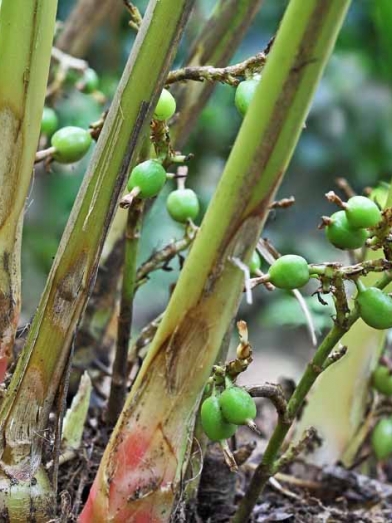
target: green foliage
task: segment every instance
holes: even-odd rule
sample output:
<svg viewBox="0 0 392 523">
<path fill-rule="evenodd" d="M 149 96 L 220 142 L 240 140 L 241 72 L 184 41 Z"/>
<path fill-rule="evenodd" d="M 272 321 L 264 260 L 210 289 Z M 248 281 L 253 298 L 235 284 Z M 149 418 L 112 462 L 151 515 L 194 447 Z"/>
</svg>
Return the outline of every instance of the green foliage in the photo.
<svg viewBox="0 0 392 523">
<path fill-rule="evenodd" d="M 307 321 L 299 303 L 291 294 L 280 293 L 279 296 L 269 302 L 268 307 L 265 307 L 259 316 L 259 322 L 264 328 L 297 327 L 307 327 Z M 304 299 L 307 307 L 311 313 L 314 324 L 317 331 L 322 331 L 331 327 L 334 310 L 330 297 L 322 297 L 326 301 L 326 306 L 313 297 L 305 297 Z"/>
</svg>

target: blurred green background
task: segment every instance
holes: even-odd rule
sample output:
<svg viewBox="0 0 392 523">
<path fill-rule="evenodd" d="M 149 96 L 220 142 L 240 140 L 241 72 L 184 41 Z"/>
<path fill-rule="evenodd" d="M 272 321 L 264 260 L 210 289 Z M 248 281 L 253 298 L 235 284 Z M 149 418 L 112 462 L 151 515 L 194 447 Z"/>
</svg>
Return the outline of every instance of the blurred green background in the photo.
<svg viewBox="0 0 392 523">
<path fill-rule="evenodd" d="M 304 130 L 284 183 L 278 197 L 295 196 L 296 204 L 289 209 L 272 212 L 263 236 L 268 237 L 281 253 L 302 253 L 311 263 L 344 259 L 344 254 L 330 246 L 317 228 L 321 215 L 330 214 L 336 210 L 324 198 L 325 191 L 336 189 L 334 179 L 344 176 L 358 192 L 381 181 L 389 181 L 392 173 L 392 36 L 389 0 L 355 0 L 338 41 L 337 47 L 318 90 Z M 86 158 L 77 164 L 65 167 L 54 163 L 49 173 L 37 168 L 26 211 L 23 252 L 23 320 L 28 322 L 33 314 L 88 162 Z M 254 304 L 242 304 L 239 316 L 249 322 L 251 339 L 256 349 L 259 363 L 248 375 L 249 381 L 259 381 L 261 377 L 275 380 L 281 374 L 297 375 L 312 349 L 303 314 L 291 294 L 280 291 L 270 293 L 259 287 L 253 294 Z M 242 121 L 234 106 L 234 88 L 217 84 L 215 92 L 194 130 L 183 152 L 195 154 L 190 166 L 188 185 L 197 190 L 204 210 L 213 193 Z M 110 100 L 136 34 L 127 25 L 128 15 L 119 0 L 119 6 L 98 33 L 87 58 L 90 64 L 100 75 L 101 89 Z M 180 238 L 183 232 L 181 227 L 172 222 L 165 209 L 165 198 L 172 187 L 170 182 L 153 206 L 144 223 L 140 254 L 140 262 L 174 238 Z M 171 265 L 174 271 L 154 273 L 149 282 L 137 294 L 135 312 L 135 332 L 163 310 L 169 297 L 170 285 L 176 281 L 179 264 L 177 259 Z M 232 62 L 238 62 L 262 50 L 275 32 L 287 2 L 283 0 L 265 0 L 256 19 Z M 92 97 L 70 88 L 55 102 L 61 125 L 77 125 L 85 127 L 99 118 L 104 108 Z M 192 21 L 182 42 L 175 65 L 180 66 L 192 40 L 216 3 L 212 0 L 198 0 Z M 315 297 L 310 296 L 315 289 L 312 285 L 304 291 L 319 333 L 331 324 L 331 309 L 320 305 Z M 60 0 L 59 19 L 64 20 L 75 3 L 70 0 Z M 134 2 L 144 12 L 147 1 Z"/>
</svg>

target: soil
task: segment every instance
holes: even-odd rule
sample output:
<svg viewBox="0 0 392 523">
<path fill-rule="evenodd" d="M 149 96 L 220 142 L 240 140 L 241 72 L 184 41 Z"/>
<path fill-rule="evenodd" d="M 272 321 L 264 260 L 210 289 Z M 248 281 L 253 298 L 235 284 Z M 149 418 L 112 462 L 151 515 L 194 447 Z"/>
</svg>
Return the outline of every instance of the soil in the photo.
<svg viewBox="0 0 392 523">
<path fill-rule="evenodd" d="M 252 521 L 259 523 L 283 522 L 290 523 L 371 523 L 392 522 L 392 468 L 387 463 L 381 472 L 370 459 L 366 447 L 360 451 L 367 459 L 362 459 L 354 470 L 347 470 L 341 466 L 316 467 L 306 462 L 306 456 L 301 456 L 271 480 L 253 511 Z M 246 428 L 239 430 L 236 441 L 231 442 L 232 449 L 236 447 L 236 458 L 241 464 L 237 473 L 230 472 L 218 444 L 208 445 L 200 480 L 197 498 L 187 504 L 179 502 L 172 518 L 172 523 L 221 523 L 230 521 L 236 506 L 245 493 L 254 468 L 259 462 L 269 434 L 275 423 L 275 414 L 266 401 L 261 401 L 257 422 L 267 437 L 256 437 Z M 59 503 L 62 510 L 57 523 L 75 521 L 86 499 L 100 461 L 108 436 L 106 428 L 100 420 L 100 413 L 96 410 L 91 413 L 82 448 L 76 457 L 61 466 L 59 472 Z M 373 478 L 360 473 L 365 467 L 372 472 Z M 377 480 L 377 474 L 384 477 Z"/>
</svg>

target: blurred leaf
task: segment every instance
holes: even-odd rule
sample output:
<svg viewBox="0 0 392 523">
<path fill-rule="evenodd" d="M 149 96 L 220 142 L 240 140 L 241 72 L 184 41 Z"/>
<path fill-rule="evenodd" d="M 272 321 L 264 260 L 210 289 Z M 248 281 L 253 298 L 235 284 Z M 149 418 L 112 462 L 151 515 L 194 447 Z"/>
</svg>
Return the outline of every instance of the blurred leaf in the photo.
<svg viewBox="0 0 392 523">
<path fill-rule="evenodd" d="M 297 300 L 291 294 L 282 293 L 282 295 L 269 303 L 268 307 L 265 307 L 262 314 L 260 315 L 259 320 L 265 327 L 278 327 L 282 326 L 289 327 L 306 327 L 307 324 L 305 316 Z M 325 329 L 331 327 L 332 323 L 331 317 L 334 313 L 334 309 L 332 305 L 329 297 L 322 297 L 328 302 L 328 305 L 322 305 L 315 296 L 313 297 L 306 297 L 305 300 L 313 319 L 317 332 Z"/>
<path fill-rule="evenodd" d="M 372 14 L 374 23 L 377 30 L 377 34 L 379 46 L 381 53 L 378 53 L 378 58 L 381 63 L 385 76 L 392 80 L 392 72 L 391 68 L 392 58 L 392 4 L 391 0 L 378 0 L 372 2 Z"/>
</svg>

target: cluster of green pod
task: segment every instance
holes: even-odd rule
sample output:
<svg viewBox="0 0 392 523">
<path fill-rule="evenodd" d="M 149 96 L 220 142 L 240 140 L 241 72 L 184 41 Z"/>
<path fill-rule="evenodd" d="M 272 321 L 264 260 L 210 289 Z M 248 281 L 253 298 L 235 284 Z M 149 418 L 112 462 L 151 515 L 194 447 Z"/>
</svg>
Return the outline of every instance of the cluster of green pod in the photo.
<svg viewBox="0 0 392 523">
<path fill-rule="evenodd" d="M 368 198 L 363 196 L 352 196 L 344 205 L 344 209 L 335 213 L 330 217 L 330 221 L 326 227 L 326 235 L 331 244 L 340 249 L 349 250 L 360 248 L 364 245 L 368 237 L 367 229 L 374 227 L 381 221 L 381 213 L 379 208 L 375 202 Z"/>
<path fill-rule="evenodd" d="M 128 191 L 138 191 L 138 197 L 143 199 L 150 198 L 157 196 L 165 184 L 167 179 L 167 174 L 165 169 L 159 159 L 149 159 L 135 166 L 131 172 L 127 185 Z M 176 108 L 176 102 L 174 98 L 168 90 L 163 89 L 156 105 L 154 114 L 154 118 L 161 121 L 165 121 L 174 115 Z"/>
<path fill-rule="evenodd" d="M 167 174 L 165 169 L 159 159 L 151 159 L 137 165 L 132 171 L 129 178 L 127 186 L 129 191 L 138 191 L 138 198 L 151 198 L 157 196 L 165 184 L 167 179 Z M 200 211 L 200 207 L 198 198 L 196 194 L 192 189 L 184 188 L 180 188 L 171 192 L 167 198 L 166 207 L 168 212 L 172 219 L 180 223 L 186 223 L 190 220 L 194 220 L 198 215 Z M 153 118 L 160 121 L 165 121 L 169 119 L 175 114 L 176 108 L 176 100 L 168 90 L 163 89 L 156 105 Z"/>
<path fill-rule="evenodd" d="M 43 110 L 41 121 L 41 127 L 40 131 L 42 135 L 48 138 L 52 136 L 59 126 L 58 118 L 56 112 L 52 108 L 45 106 Z"/>
<path fill-rule="evenodd" d="M 167 210 L 172 219 L 180 223 L 185 223 L 189 220 L 195 220 L 200 212 L 200 206 L 197 194 L 192 189 L 186 188 L 179 188 L 179 189 L 172 191 L 167 198 L 166 205 Z"/>
<path fill-rule="evenodd" d="M 207 436 L 213 441 L 220 441 L 225 440 L 234 435 L 239 425 L 248 425 L 254 427 L 253 421 L 256 416 L 257 412 L 255 401 L 246 390 L 241 387 L 236 386 L 230 381 L 226 379 L 226 387 L 223 392 L 219 393 L 214 389 L 212 395 L 204 400 L 201 407 L 201 421 L 203 429 Z"/>
</svg>

